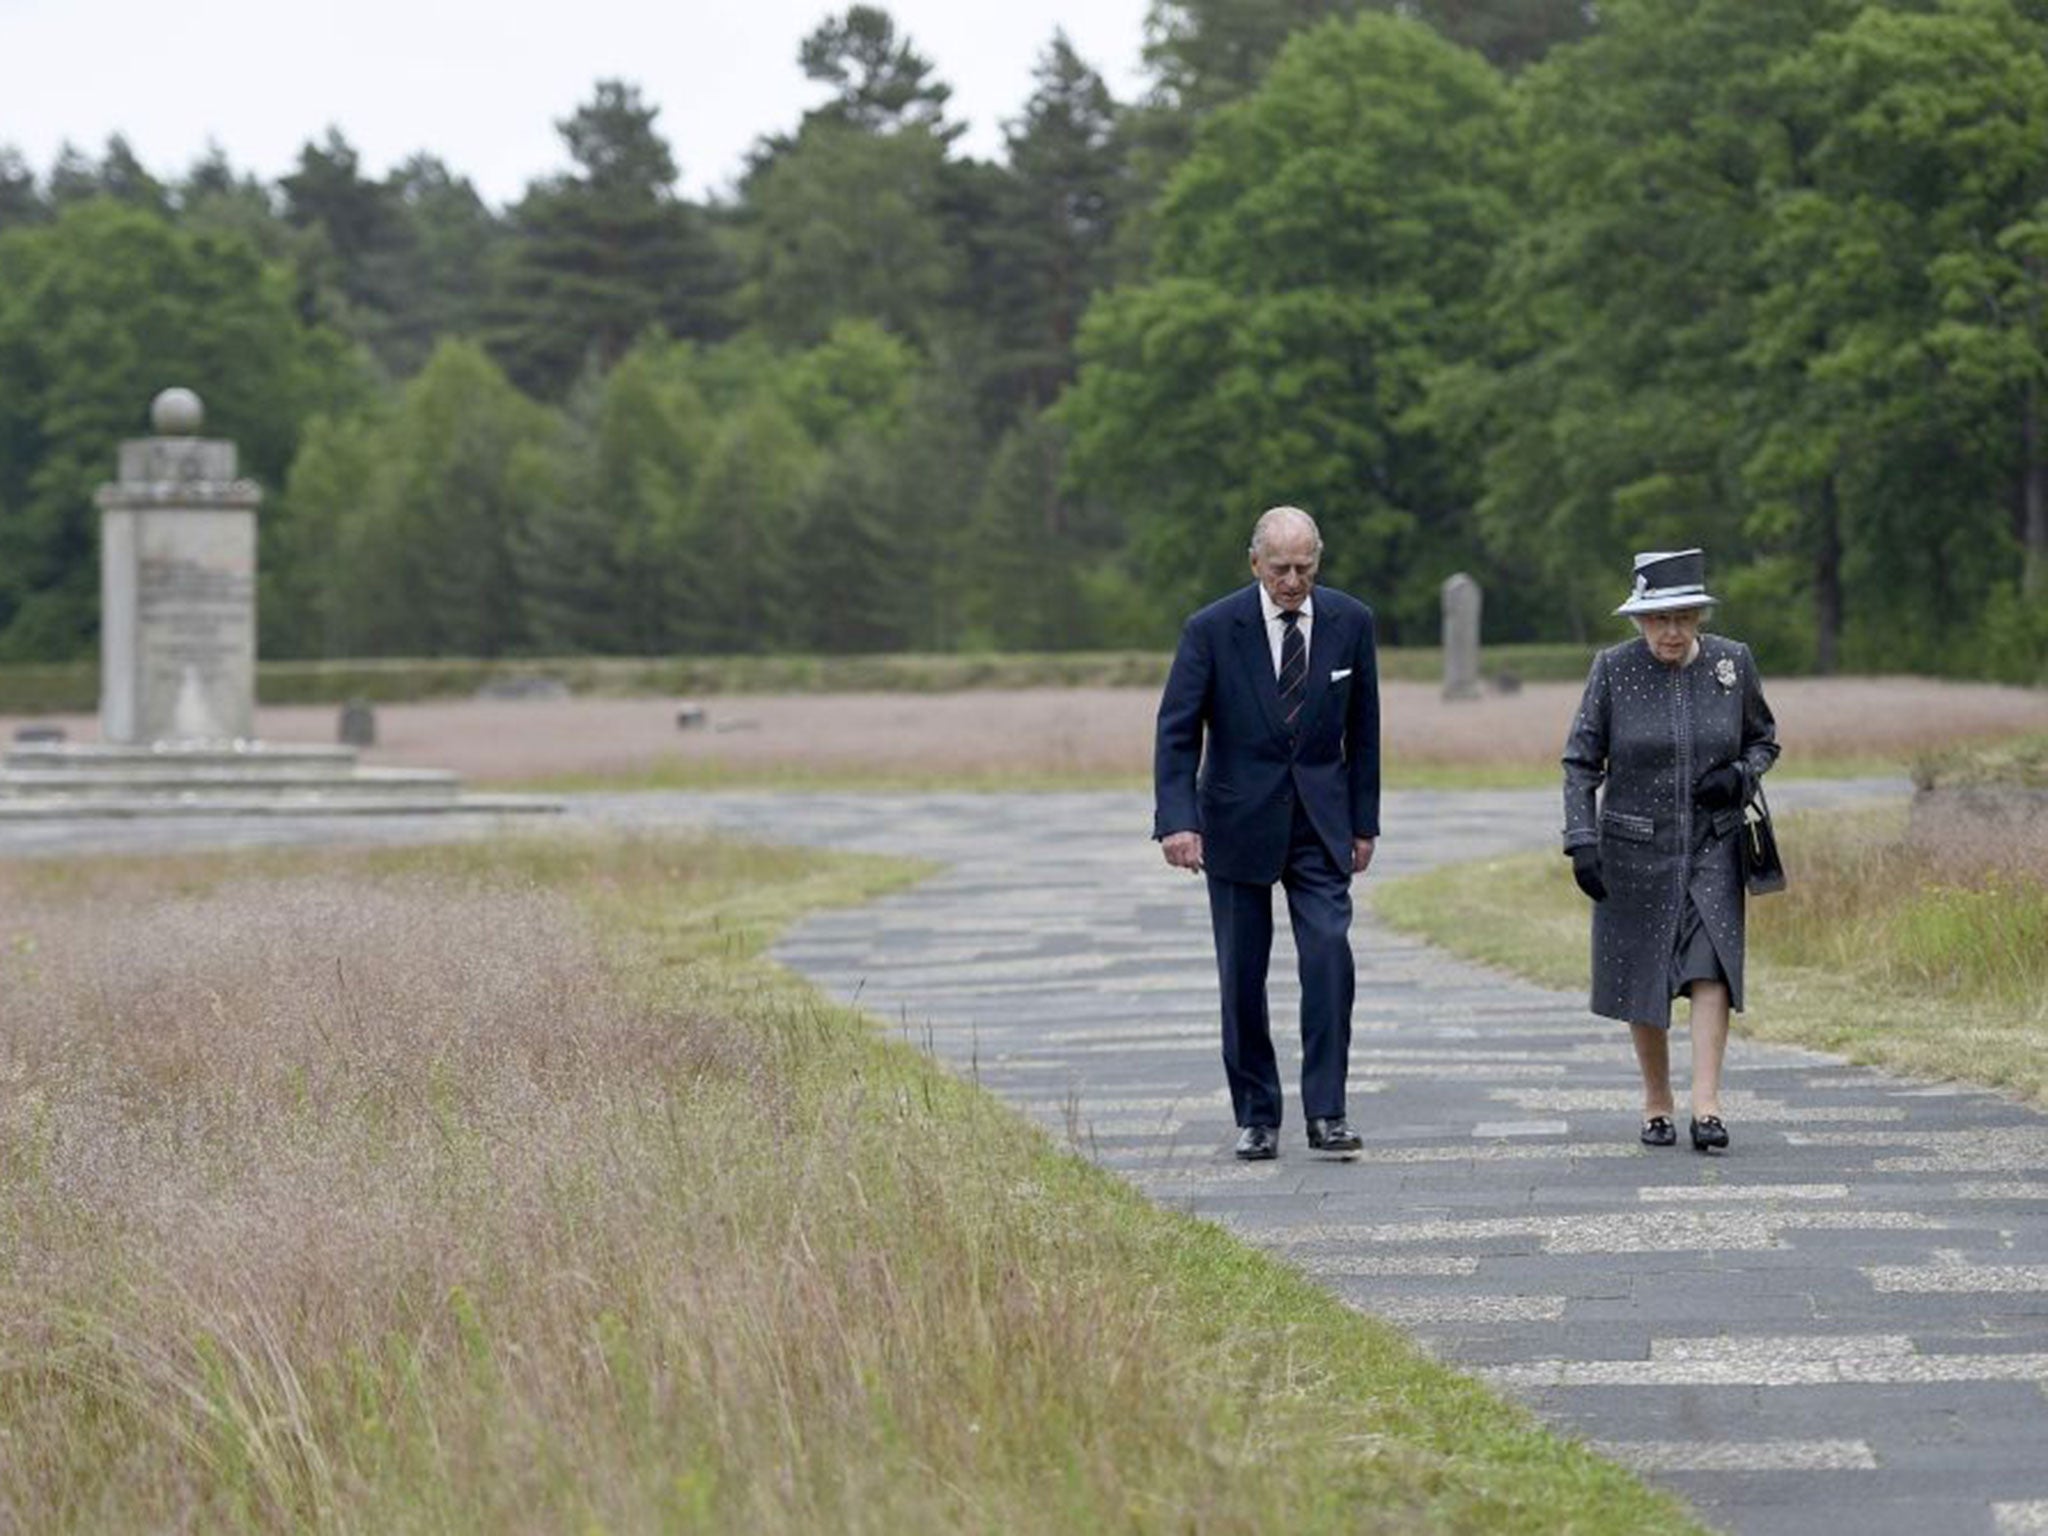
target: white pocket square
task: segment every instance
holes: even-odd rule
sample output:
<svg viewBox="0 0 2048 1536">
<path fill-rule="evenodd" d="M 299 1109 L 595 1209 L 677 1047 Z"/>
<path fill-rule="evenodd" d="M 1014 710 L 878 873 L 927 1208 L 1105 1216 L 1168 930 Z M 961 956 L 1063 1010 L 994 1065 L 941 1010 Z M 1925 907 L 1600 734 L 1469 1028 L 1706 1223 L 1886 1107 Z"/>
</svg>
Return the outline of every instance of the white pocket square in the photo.
<svg viewBox="0 0 2048 1536">
<path fill-rule="evenodd" d="M 1351 668 L 1332 670 L 1329 681 L 1334 684 L 1347 678 L 1353 673 Z"/>
</svg>

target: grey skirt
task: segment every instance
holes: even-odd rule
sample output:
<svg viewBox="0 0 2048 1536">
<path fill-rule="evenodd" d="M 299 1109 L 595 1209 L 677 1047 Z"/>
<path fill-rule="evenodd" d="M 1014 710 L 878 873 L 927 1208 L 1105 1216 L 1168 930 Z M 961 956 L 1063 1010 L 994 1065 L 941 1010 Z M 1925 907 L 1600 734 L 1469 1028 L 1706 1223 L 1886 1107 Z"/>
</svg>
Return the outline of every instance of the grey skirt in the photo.
<svg viewBox="0 0 2048 1536">
<path fill-rule="evenodd" d="M 1690 997 L 1695 982 L 1730 984 L 1727 971 L 1715 947 L 1696 900 L 1688 890 L 1676 934 L 1670 972 L 1670 997 Z M 1710 853 L 1716 842 L 1710 827 L 1704 825 L 1692 856 L 1695 866 Z"/>
<path fill-rule="evenodd" d="M 1729 978 L 1695 902 L 1688 896 L 1680 922 L 1673 954 L 1670 985 L 1672 997 L 1690 996 L 1693 985 L 1698 982 L 1718 982 L 1727 986 Z"/>
</svg>

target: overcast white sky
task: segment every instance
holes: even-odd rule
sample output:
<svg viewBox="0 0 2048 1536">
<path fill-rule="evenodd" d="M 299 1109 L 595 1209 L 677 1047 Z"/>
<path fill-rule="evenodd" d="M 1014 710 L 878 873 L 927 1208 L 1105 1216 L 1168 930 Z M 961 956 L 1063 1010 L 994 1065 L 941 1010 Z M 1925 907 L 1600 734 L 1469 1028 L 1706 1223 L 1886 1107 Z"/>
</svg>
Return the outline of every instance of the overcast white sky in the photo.
<svg viewBox="0 0 2048 1536">
<path fill-rule="evenodd" d="M 764 133 L 789 129 L 825 92 L 805 80 L 795 61 L 800 40 L 847 0 L 393 0 L 0 0 L 0 144 L 18 148 L 42 176 L 65 139 L 96 158 L 110 133 L 123 132 L 143 163 L 161 177 L 180 173 L 217 140 L 237 168 L 271 180 L 290 168 L 302 143 L 337 125 L 376 176 L 421 148 L 437 154 L 496 205 L 515 199 L 529 180 L 567 165 L 554 124 L 587 98 L 598 78 L 623 78 L 640 86 L 677 156 L 688 191 L 699 196 L 728 189 L 749 146 Z M 1001 152 L 1001 128 L 1029 95 L 1031 66 L 1058 26 L 1122 101 L 1137 94 L 1145 0 L 896 0 L 883 6 L 953 90 L 953 119 L 969 123 L 960 148 L 985 158 Z"/>
</svg>

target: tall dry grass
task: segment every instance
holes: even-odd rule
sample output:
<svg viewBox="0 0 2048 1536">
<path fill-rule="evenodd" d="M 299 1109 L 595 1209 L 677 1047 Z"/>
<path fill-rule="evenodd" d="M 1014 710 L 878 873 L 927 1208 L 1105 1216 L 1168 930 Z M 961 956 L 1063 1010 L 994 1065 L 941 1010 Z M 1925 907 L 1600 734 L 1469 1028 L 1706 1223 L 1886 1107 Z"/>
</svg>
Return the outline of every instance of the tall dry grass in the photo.
<svg viewBox="0 0 2048 1536">
<path fill-rule="evenodd" d="M 2048 1026 L 2048 839 L 1979 832 L 1973 836 L 1958 822 L 1946 821 L 1939 836 L 1915 826 L 1901 809 L 1795 818 L 1787 826 L 1799 877 L 1784 894 L 1754 903 L 1754 941 L 1764 956 L 1786 964 L 1826 966 L 1866 975 L 1873 985 L 1912 989 L 1964 1001 L 1981 999 L 2013 1005 Z"/>
<path fill-rule="evenodd" d="M 759 1045 L 711 1011 L 622 1005 L 587 924 L 563 897 L 426 880 L 395 887 L 359 877 L 314 883 L 237 881 L 180 901 L 117 886 L 58 906 L 11 903 L 1 1010 L 0 1170 L 7 1218 L 4 1503 L 21 1530 L 96 1524 L 104 1513 L 177 1510 L 178 1522 L 284 1524 L 330 1515 L 396 1471 L 420 1490 L 484 1501 L 471 1511 L 525 1524 L 533 1486 L 602 1448 L 574 1442 L 619 1427 L 628 1402 L 607 1384 L 602 1339 L 679 1279 L 682 1300 L 715 1297 L 688 1257 L 716 1252 L 718 1215 L 670 1199 L 689 1124 L 724 1116 L 764 1072 Z M 547 1405 L 565 1395 L 598 1412 L 556 1418 Z M 82 1432 L 99 1445 L 101 1476 L 77 1456 Z M 643 1244 L 672 1238 L 680 1273 Z M 450 1370 L 490 1391 L 451 1394 Z"/>
<path fill-rule="evenodd" d="M 1029 1133 L 991 1101 L 750 961 L 778 913 L 871 888 L 879 878 L 831 861 L 653 842 L 305 858 L 72 868 L 0 866 L 0 1528 L 27 1530 L 1251 1530 L 1622 1530 L 1671 1524 L 1672 1509 L 1211 1228 L 1169 1218 Z"/>
<path fill-rule="evenodd" d="M 1782 839 L 1792 879 L 1786 892 L 1753 902 L 1750 933 L 1760 966 L 1748 1028 L 1763 1037 L 1797 1040 L 1919 1076 L 1961 1078 L 2015 1090 L 2048 1103 L 2048 842 L 2037 828 L 2030 836 L 1964 835 L 1953 821 L 1937 836 L 1899 810 L 1790 817 Z"/>
</svg>

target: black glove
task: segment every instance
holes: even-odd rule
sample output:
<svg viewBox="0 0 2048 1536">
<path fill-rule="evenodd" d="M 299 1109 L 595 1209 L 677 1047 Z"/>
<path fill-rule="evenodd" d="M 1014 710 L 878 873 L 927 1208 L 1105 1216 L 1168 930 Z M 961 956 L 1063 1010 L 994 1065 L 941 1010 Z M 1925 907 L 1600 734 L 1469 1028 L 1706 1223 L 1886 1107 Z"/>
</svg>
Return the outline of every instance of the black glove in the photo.
<svg viewBox="0 0 2048 1536">
<path fill-rule="evenodd" d="M 1583 844 L 1570 851 L 1574 880 L 1585 895 L 1595 902 L 1603 902 L 1608 893 L 1603 877 L 1597 844 Z"/>
<path fill-rule="evenodd" d="M 1741 803 L 1745 786 L 1742 771 L 1734 763 L 1725 763 L 1704 772 L 1695 783 L 1694 802 L 1699 809 L 1710 811 L 1737 806 Z"/>
</svg>

